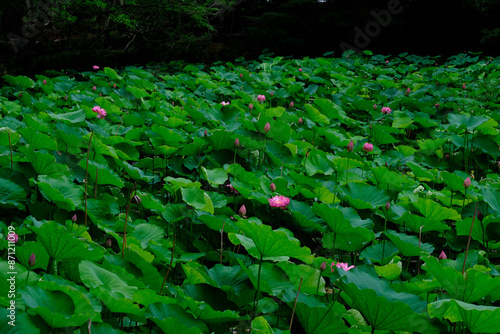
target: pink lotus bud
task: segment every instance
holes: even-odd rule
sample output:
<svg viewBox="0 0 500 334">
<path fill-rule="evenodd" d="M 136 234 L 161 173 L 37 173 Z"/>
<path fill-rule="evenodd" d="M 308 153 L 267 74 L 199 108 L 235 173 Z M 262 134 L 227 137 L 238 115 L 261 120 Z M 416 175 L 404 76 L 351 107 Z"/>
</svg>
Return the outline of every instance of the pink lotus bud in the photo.
<svg viewBox="0 0 500 334">
<path fill-rule="evenodd" d="M 446 259 L 447 259 L 447 257 L 444 251 L 441 251 L 441 252 L 438 258 L 439 260 Z"/>
<path fill-rule="evenodd" d="M 33 254 L 29 257 L 28 264 L 31 267 L 35 265 L 36 259 L 35 253 L 31 253 Z"/>
<path fill-rule="evenodd" d="M 43 81 L 44 86 L 45 85 L 46 85 L 47 82 L 45 78 Z"/>
<path fill-rule="evenodd" d="M 240 144 L 239 139 L 240 138 L 236 138 L 234 143 L 235 147 L 239 147 Z"/>
<path fill-rule="evenodd" d="M 246 210 L 245 205 L 242 205 L 239 210 L 238 212 L 240 216 L 245 216 L 246 214 Z"/>
<path fill-rule="evenodd" d="M 302 68 L 299 68 L 299 72 L 302 72 Z"/>
<path fill-rule="evenodd" d="M 240 78 L 243 78 L 243 73 L 240 73 Z"/>
<path fill-rule="evenodd" d="M 113 88 L 116 88 L 116 83 L 113 83 Z"/>
<path fill-rule="evenodd" d="M 18 234 L 14 233 L 9 233 L 11 234 L 8 234 L 7 238 L 10 242 L 15 243 L 17 243 L 18 239 Z"/>
<path fill-rule="evenodd" d="M 386 64 L 390 63 L 388 62 L 390 61 L 386 60 Z"/>
<path fill-rule="evenodd" d="M 100 96 L 102 96 L 102 93 L 100 93 Z"/>
<path fill-rule="evenodd" d="M 95 65 L 93 65 L 93 69 L 96 70 L 100 69 L 99 68 L 99 66 Z"/>
<path fill-rule="evenodd" d="M 300 117 L 298 121 L 299 125 L 302 124 L 303 124 L 303 119 Z"/>
<path fill-rule="evenodd" d="M 67 95 L 65 95 L 64 98 L 65 101 L 69 100 L 68 99 Z"/>
<path fill-rule="evenodd" d="M 22 93 L 21 91 L 18 95 L 20 99 L 22 97 Z"/>
<path fill-rule="evenodd" d="M 250 103 L 249 106 L 250 111 L 252 111 L 254 106 L 252 105 L 254 104 Z"/>
<path fill-rule="evenodd" d="M 266 133 L 270 131 L 270 124 L 268 121 L 264 127 L 264 132 Z"/>
<path fill-rule="evenodd" d="M 270 95 L 273 96 L 274 94 L 273 90 L 272 92 L 271 90 Z"/>
<path fill-rule="evenodd" d="M 264 95 L 258 95 L 257 97 L 257 101 L 262 102 L 264 102 L 266 98 L 265 97 Z"/>
<path fill-rule="evenodd" d="M 323 262 L 320 266 L 320 271 L 325 271 L 326 269 L 326 262 Z"/>
<path fill-rule="evenodd" d="M 462 88 L 465 89 L 466 89 L 466 85 L 467 84 L 463 83 Z"/>
<path fill-rule="evenodd" d="M 352 140 L 348 143 L 347 147 L 347 151 L 349 152 L 352 152 L 353 150 L 354 145 Z"/>
<path fill-rule="evenodd" d="M 96 86 L 93 86 L 93 90 L 95 91 L 96 90 Z"/>
<path fill-rule="evenodd" d="M 207 130 L 204 131 L 204 136 L 207 136 L 208 134 Z"/>
<path fill-rule="evenodd" d="M 411 90 L 409 87 L 408 87 L 406 91 L 407 94 L 410 94 Z"/>
<path fill-rule="evenodd" d="M 112 241 L 111 239 L 107 239 L 105 245 L 108 249 L 109 248 L 112 246 Z"/>
<path fill-rule="evenodd" d="M 470 177 L 467 177 L 464 181 L 463 186 L 466 188 L 470 187 L 471 183 L 471 181 Z"/>
<path fill-rule="evenodd" d="M 388 211 L 390 210 L 391 206 L 389 200 L 385 205 L 385 210 Z"/>
<path fill-rule="evenodd" d="M 378 109 L 377 108 L 377 104 L 374 104 L 373 107 L 374 110 Z"/>
<path fill-rule="evenodd" d="M 500 168 L 500 162 L 499 160 L 498 164 L 499 170 Z"/>
<path fill-rule="evenodd" d="M 270 189 L 272 192 L 276 191 L 276 187 L 274 183 L 271 183 L 270 185 Z"/>
<path fill-rule="evenodd" d="M 481 221 L 485 218 L 484 217 L 483 213 L 479 210 L 478 209 L 477 217 L 481 222 L 483 222 Z"/>
<path fill-rule="evenodd" d="M 446 159 L 449 159 L 450 157 L 451 156 L 447 153 L 445 156 Z"/>
<path fill-rule="evenodd" d="M 440 106 L 439 103 L 436 103 L 435 106 L 437 108 L 441 107 Z"/>
<path fill-rule="evenodd" d="M 73 223 L 76 223 L 77 221 L 77 216 L 75 213 L 74 215 L 71 219 Z"/>
<path fill-rule="evenodd" d="M 294 103 L 295 102 L 291 101 L 289 106 L 291 107 L 289 108 L 293 108 L 294 107 Z"/>
<path fill-rule="evenodd" d="M 393 111 L 388 107 L 383 107 L 381 110 L 382 114 L 389 114 Z"/>
<path fill-rule="evenodd" d="M 138 195 L 134 195 L 132 199 L 132 202 L 136 204 L 138 204 L 142 201 L 140 197 Z"/>
<path fill-rule="evenodd" d="M 363 147 L 363 150 L 368 153 L 372 151 L 373 151 L 373 145 L 369 143 L 365 143 Z"/>
</svg>

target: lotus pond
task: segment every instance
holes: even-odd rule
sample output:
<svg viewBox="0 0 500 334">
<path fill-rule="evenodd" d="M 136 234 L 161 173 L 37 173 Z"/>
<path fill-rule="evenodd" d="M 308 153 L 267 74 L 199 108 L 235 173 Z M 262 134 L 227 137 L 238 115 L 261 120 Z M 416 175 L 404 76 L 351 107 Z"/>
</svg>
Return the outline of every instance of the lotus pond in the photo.
<svg viewBox="0 0 500 334">
<path fill-rule="evenodd" d="M 308 333 L 500 333 L 500 131 L 500 59 L 466 52 L 447 59 L 411 55 L 383 56 L 366 51 L 359 54 L 348 52 L 338 58 L 292 59 L 263 54 L 257 62 L 244 60 L 206 65 L 178 62 L 114 69 L 98 64 L 86 72 L 52 71 L 33 77 L 5 75 L 0 90 L 0 211 L 1 333 Z"/>
</svg>

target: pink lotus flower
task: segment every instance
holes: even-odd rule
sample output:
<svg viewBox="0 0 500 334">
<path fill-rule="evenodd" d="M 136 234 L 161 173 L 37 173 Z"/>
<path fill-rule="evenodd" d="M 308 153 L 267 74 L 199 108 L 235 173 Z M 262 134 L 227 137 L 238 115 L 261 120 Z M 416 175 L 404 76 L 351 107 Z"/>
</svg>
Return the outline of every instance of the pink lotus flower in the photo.
<svg viewBox="0 0 500 334">
<path fill-rule="evenodd" d="M 94 106 L 96 107 L 93 107 L 92 111 L 96 112 L 98 114 L 97 117 L 97 118 L 102 119 L 107 115 L 107 113 L 104 109 L 99 106 Z"/>
<path fill-rule="evenodd" d="M 268 200 L 271 207 L 275 207 L 283 209 L 286 209 L 290 202 L 290 199 L 284 196 L 278 195 L 268 199 Z"/>
<path fill-rule="evenodd" d="M 374 104 L 373 107 L 374 110 L 378 109 L 377 108 L 377 104 Z"/>
<path fill-rule="evenodd" d="M 93 69 L 96 70 L 100 69 L 99 68 L 99 66 L 95 65 L 93 65 Z"/>
<path fill-rule="evenodd" d="M 300 117 L 298 121 L 299 126 L 301 124 L 303 124 L 303 119 Z"/>
<path fill-rule="evenodd" d="M 368 153 L 372 151 L 373 151 L 373 144 L 367 143 L 365 143 L 363 147 L 363 150 Z"/>
<path fill-rule="evenodd" d="M 294 101 L 291 101 L 289 106 L 291 107 L 289 108 L 293 108 L 294 106 Z"/>
<path fill-rule="evenodd" d="M 462 88 L 465 89 L 466 89 L 466 85 L 467 84 L 463 83 Z"/>
<path fill-rule="evenodd" d="M 240 138 L 236 138 L 234 144 L 235 147 L 239 147 L 240 144 L 239 139 Z"/>
<path fill-rule="evenodd" d="M 7 238 L 10 242 L 17 243 L 18 239 L 18 234 L 14 233 L 9 233 L 11 234 L 8 234 Z"/>
<path fill-rule="evenodd" d="M 229 103 L 231 102 L 226 102 L 224 101 L 220 103 L 224 106 L 231 104 Z"/>
<path fill-rule="evenodd" d="M 348 152 L 352 152 L 353 150 L 354 145 L 352 139 L 347 146 L 347 150 Z"/>
<path fill-rule="evenodd" d="M 77 221 L 77 216 L 75 213 L 74 215 L 71 219 L 73 223 L 76 223 Z"/>
<path fill-rule="evenodd" d="M 302 72 L 302 68 L 299 68 L 299 72 Z"/>
<path fill-rule="evenodd" d="M 276 191 L 276 185 L 273 183 L 270 184 L 270 189 L 272 192 Z"/>
<path fill-rule="evenodd" d="M 409 87 L 408 87 L 406 91 L 407 94 L 410 94 L 411 90 Z"/>
<path fill-rule="evenodd" d="M 353 265 L 349 266 L 347 263 L 337 262 L 338 263 L 332 262 L 331 267 L 331 271 L 334 272 L 334 269 L 335 267 L 343 269 L 344 271 L 348 271 L 356 267 Z"/>
<path fill-rule="evenodd" d="M 226 187 L 229 187 L 230 192 L 235 194 L 239 194 L 239 193 L 231 184 L 227 184 L 229 185 L 226 185 Z"/>
<path fill-rule="evenodd" d="M 471 183 L 471 181 L 470 177 L 467 177 L 464 181 L 463 186 L 466 188 L 470 187 Z"/>
<path fill-rule="evenodd" d="M 441 251 L 441 252 L 438 258 L 440 259 L 438 260 L 447 259 L 447 257 L 444 251 Z"/>
<path fill-rule="evenodd" d="M 268 121 L 264 127 L 264 132 L 266 133 L 270 131 L 270 124 Z"/>
<path fill-rule="evenodd" d="M 245 205 L 242 205 L 239 210 L 238 212 L 240 216 L 245 216 L 246 214 L 246 209 Z"/>
<path fill-rule="evenodd" d="M 243 78 L 243 73 L 240 73 L 240 78 Z"/>
<path fill-rule="evenodd" d="M 250 103 L 249 106 L 250 111 L 252 111 L 254 106 L 252 105 L 254 104 Z"/>
<path fill-rule="evenodd" d="M 436 103 L 435 106 L 437 108 L 441 107 L 440 106 L 439 103 Z"/>
<path fill-rule="evenodd" d="M 265 97 L 264 95 L 258 95 L 257 97 L 257 101 L 262 102 L 264 102 L 266 98 Z"/>
<path fill-rule="evenodd" d="M 116 88 L 116 83 L 114 83 L 113 86 L 113 88 Z"/>
<path fill-rule="evenodd" d="M 46 85 L 47 82 L 45 78 L 43 81 L 43 85 Z"/>
<path fill-rule="evenodd" d="M 382 114 L 389 114 L 393 111 L 388 107 L 383 107 L 381 110 Z"/>
</svg>

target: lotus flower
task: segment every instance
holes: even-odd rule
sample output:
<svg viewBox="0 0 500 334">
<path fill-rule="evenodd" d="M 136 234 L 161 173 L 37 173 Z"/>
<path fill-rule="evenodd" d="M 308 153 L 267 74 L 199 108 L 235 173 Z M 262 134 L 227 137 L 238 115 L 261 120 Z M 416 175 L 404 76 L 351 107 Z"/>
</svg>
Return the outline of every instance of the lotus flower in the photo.
<svg viewBox="0 0 500 334">
<path fill-rule="evenodd" d="M 229 187 L 230 192 L 236 194 L 238 194 L 238 192 L 231 184 L 227 184 L 229 185 L 226 185 L 226 187 Z"/>
<path fill-rule="evenodd" d="M 465 89 L 466 89 L 466 85 L 467 84 L 463 83 L 462 88 Z"/>
<path fill-rule="evenodd" d="M 268 200 L 271 207 L 275 207 L 283 209 L 286 209 L 290 202 L 290 199 L 284 196 L 278 195 L 268 199 Z"/>
<path fill-rule="evenodd" d="M 257 101 L 262 102 L 264 102 L 266 98 L 265 97 L 264 95 L 258 95 L 257 97 Z"/>
<path fill-rule="evenodd" d="M 95 65 L 93 65 L 93 69 L 96 70 L 100 69 L 99 68 L 99 66 Z"/>
<path fill-rule="evenodd" d="M 77 216 L 75 213 L 74 215 L 71 219 L 73 223 L 76 223 L 77 221 Z"/>
<path fill-rule="evenodd" d="M 45 78 L 43 81 L 44 86 L 45 85 L 46 85 L 47 82 Z"/>
<path fill-rule="evenodd" d="M 368 153 L 372 151 L 373 151 L 373 144 L 367 143 L 366 142 L 363 146 L 363 150 Z"/>
<path fill-rule="evenodd" d="M 36 262 L 36 258 L 35 253 L 31 253 L 33 254 L 29 257 L 28 263 L 30 267 L 34 266 L 35 262 Z"/>
<path fill-rule="evenodd" d="M 348 152 L 352 152 L 353 150 L 354 145 L 352 139 L 347 146 L 347 150 Z"/>
<path fill-rule="evenodd" d="M 104 109 L 99 106 L 94 106 L 96 107 L 93 107 L 92 111 L 96 112 L 98 114 L 97 117 L 97 118 L 102 119 L 107 115 L 107 113 Z"/>
<path fill-rule="evenodd" d="M 242 205 L 239 210 L 239 212 L 238 210 L 239 215 L 244 217 L 246 214 L 246 209 L 245 205 Z"/>
<path fill-rule="evenodd" d="M 438 258 L 440 259 L 438 260 L 447 259 L 447 257 L 444 251 L 441 251 L 441 252 Z"/>
<path fill-rule="evenodd" d="M 294 106 L 294 101 L 291 101 L 289 106 L 291 107 L 289 108 L 293 108 Z"/>
<path fill-rule="evenodd" d="M 264 127 L 264 132 L 266 133 L 270 131 L 270 124 L 268 121 Z"/>
<path fill-rule="evenodd" d="M 381 110 L 382 114 L 389 114 L 393 111 L 388 107 L 383 107 Z"/>
<path fill-rule="evenodd" d="M 331 271 L 333 272 L 335 267 L 343 269 L 344 271 L 348 271 L 356 267 L 353 265 L 349 266 L 347 263 L 337 262 L 338 263 L 332 262 L 331 267 Z"/>
<path fill-rule="evenodd" d="M 373 107 L 374 110 L 378 109 L 377 108 L 377 104 L 374 104 Z"/>
<path fill-rule="evenodd" d="M 252 111 L 253 107 L 254 107 L 252 103 L 250 103 L 249 106 L 250 111 Z"/>
<path fill-rule="evenodd" d="M 112 245 L 112 240 L 111 239 L 107 239 L 105 244 L 107 248 L 110 248 Z"/>
<path fill-rule="evenodd" d="M 222 101 L 221 104 L 224 106 L 228 105 L 231 103 L 229 102 Z"/>
<path fill-rule="evenodd" d="M 270 189 L 272 192 L 276 191 L 276 185 L 273 183 L 270 184 Z"/>
<path fill-rule="evenodd" d="M 236 138 L 234 143 L 235 147 L 239 147 L 240 143 L 238 138 Z"/>
<path fill-rule="evenodd" d="M 464 181 L 463 186 L 466 188 L 470 187 L 471 183 L 471 181 L 470 177 L 467 177 Z"/>
<path fill-rule="evenodd" d="M 303 119 L 300 117 L 298 121 L 298 124 L 303 124 Z"/>
<path fill-rule="evenodd" d="M 411 90 L 409 87 L 408 87 L 406 91 L 407 94 L 410 94 Z"/>
</svg>

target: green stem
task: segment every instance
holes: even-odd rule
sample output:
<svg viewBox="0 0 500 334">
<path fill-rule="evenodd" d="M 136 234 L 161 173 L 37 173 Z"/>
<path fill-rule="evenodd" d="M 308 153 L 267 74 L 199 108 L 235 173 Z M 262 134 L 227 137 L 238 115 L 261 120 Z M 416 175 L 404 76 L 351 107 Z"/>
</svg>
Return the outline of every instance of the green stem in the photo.
<svg viewBox="0 0 500 334">
<path fill-rule="evenodd" d="M 129 199 L 126 210 L 126 217 L 124 227 L 124 233 L 122 251 L 122 260 L 124 257 L 124 251 L 127 245 L 126 240 L 126 231 L 129 213 L 129 209 L 136 185 L 134 182 L 134 186 L 129 196 Z"/>
<path fill-rule="evenodd" d="M 317 289 L 316 298 L 319 294 L 319 287 L 322 275 L 321 274 L 321 270 L 318 278 L 317 287 Z"/>
<path fill-rule="evenodd" d="M 347 161 L 346 176 L 346 187 L 348 183 L 348 178 L 349 162 L 349 151 L 347 154 Z"/>
<path fill-rule="evenodd" d="M 292 312 L 289 328 L 290 333 L 291 331 L 293 322 L 296 306 L 298 299 L 300 291 L 303 278 L 304 277 L 301 277 L 297 293 L 295 300 L 294 306 Z"/>
<path fill-rule="evenodd" d="M 28 269 L 28 271 L 26 281 L 26 285 L 28 285 L 29 276 L 30 272 L 30 269 Z"/>
<path fill-rule="evenodd" d="M 465 254 L 463 267 L 462 270 L 462 275 L 464 275 L 465 271 L 466 262 L 469 248 L 473 229 L 474 222 L 476 217 L 478 208 L 478 204 L 479 202 L 476 203 L 476 204 L 474 216 L 473 217 L 469 235 L 468 241 Z"/>
<path fill-rule="evenodd" d="M 385 249 L 385 244 L 386 240 L 384 238 L 383 242 L 382 259 L 381 265 L 384 265 L 384 261 Z M 387 218 L 385 218 L 384 229 L 384 236 L 386 231 Z"/>
<path fill-rule="evenodd" d="M 9 130 L 8 132 L 7 130 L 9 142 L 10 151 L 11 165 L 11 169 L 13 169 L 13 156 L 12 149 L 11 138 Z"/>
<path fill-rule="evenodd" d="M 260 284 L 261 272 L 263 255 L 261 255 L 259 264 L 258 275 L 257 289 L 254 297 L 253 314 L 253 315 L 255 319 L 256 311 L 257 301 L 258 295 L 260 291 Z"/>
<path fill-rule="evenodd" d="M 464 198 L 461 211 L 461 215 L 463 212 L 463 208 L 465 203 L 466 197 L 467 188 L 465 188 Z"/>
<path fill-rule="evenodd" d="M 92 129 L 91 135 L 89 141 L 87 155 L 86 167 L 85 184 L 85 226 L 87 226 L 87 193 L 88 175 L 88 165 L 91 142 L 92 136 L 93 138 L 93 131 Z"/>
</svg>

